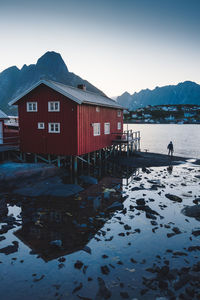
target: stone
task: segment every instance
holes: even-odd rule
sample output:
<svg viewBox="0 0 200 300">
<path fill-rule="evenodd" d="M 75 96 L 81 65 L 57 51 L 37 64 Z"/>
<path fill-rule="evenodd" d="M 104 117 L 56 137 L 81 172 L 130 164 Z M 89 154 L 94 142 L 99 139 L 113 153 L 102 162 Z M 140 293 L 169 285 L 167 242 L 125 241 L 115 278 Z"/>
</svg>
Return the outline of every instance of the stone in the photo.
<svg viewBox="0 0 200 300">
<path fill-rule="evenodd" d="M 182 202 L 182 198 L 179 197 L 175 195 L 171 194 L 165 194 L 165 197 L 172 201 L 178 202 Z"/>
<path fill-rule="evenodd" d="M 118 202 L 115 202 L 107 208 L 107 211 L 109 211 L 122 210 L 124 207 L 122 203 Z"/>
</svg>

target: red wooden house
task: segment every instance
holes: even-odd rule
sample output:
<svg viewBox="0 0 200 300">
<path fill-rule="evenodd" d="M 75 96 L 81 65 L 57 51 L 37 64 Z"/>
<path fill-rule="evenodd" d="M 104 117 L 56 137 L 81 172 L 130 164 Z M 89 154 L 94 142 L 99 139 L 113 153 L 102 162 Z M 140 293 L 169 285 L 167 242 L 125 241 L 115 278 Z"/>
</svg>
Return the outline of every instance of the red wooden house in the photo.
<svg viewBox="0 0 200 300">
<path fill-rule="evenodd" d="M 77 88 L 69 86 L 56 82 L 48 80 L 41 80 L 15 99 L 9 103 L 12 105 L 18 105 L 19 119 L 20 150 L 25 153 L 48 154 L 67 156 L 78 156 L 108 147 L 112 145 L 112 141 L 117 138 L 117 135 L 121 135 L 123 131 L 123 108 L 115 101 L 107 97 L 92 92 L 86 91 L 85 86 L 81 85 Z"/>
</svg>

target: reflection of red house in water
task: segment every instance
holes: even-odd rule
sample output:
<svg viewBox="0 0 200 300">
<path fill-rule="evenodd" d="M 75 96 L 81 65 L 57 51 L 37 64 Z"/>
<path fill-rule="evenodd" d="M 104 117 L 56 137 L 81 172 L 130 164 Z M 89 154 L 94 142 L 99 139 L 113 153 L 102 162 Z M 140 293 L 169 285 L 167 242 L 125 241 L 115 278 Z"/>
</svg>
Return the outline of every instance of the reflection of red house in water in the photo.
<svg viewBox="0 0 200 300">
<path fill-rule="evenodd" d="M 11 102 L 12 105 L 18 105 L 19 116 L 20 138 L 20 150 L 25 153 L 46 154 L 69 156 L 77 156 L 82 155 L 111 146 L 114 139 L 123 132 L 123 108 L 115 101 L 105 96 L 87 91 L 84 85 L 80 85 L 79 88 L 70 87 L 60 83 L 47 80 L 41 80 Z"/>
</svg>

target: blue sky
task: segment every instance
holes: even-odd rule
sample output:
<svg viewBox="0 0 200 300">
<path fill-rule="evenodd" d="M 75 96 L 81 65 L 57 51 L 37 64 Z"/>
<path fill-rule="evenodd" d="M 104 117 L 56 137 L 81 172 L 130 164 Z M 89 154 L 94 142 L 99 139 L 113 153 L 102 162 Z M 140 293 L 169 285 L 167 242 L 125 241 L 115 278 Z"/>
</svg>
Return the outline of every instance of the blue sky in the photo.
<svg viewBox="0 0 200 300">
<path fill-rule="evenodd" d="M 171 84 L 176 84 L 181 81 L 190 80 L 200 83 L 199 75 L 200 65 L 200 0 L 92 0 L 56 0 L 39 0 L 0 0 L 0 72 L 9 66 L 16 65 L 20 68 L 25 64 L 36 63 L 37 59 L 47 51 L 55 51 L 61 54 L 70 71 L 75 73 L 86 79 L 110 96 L 119 95 L 125 91 L 132 93 L 142 89 Z"/>
</svg>

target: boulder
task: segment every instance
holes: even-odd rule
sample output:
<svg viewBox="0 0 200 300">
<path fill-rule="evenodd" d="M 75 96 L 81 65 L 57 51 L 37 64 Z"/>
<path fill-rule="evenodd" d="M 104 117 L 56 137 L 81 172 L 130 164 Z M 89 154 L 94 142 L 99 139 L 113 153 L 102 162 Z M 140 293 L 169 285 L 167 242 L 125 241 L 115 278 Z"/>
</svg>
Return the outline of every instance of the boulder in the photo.
<svg viewBox="0 0 200 300">
<path fill-rule="evenodd" d="M 171 194 L 165 194 L 165 197 L 172 201 L 178 202 L 182 202 L 182 198 L 179 197 L 175 195 Z"/>
</svg>

